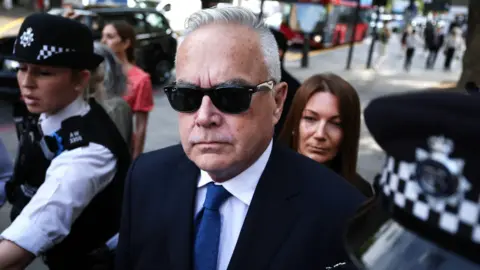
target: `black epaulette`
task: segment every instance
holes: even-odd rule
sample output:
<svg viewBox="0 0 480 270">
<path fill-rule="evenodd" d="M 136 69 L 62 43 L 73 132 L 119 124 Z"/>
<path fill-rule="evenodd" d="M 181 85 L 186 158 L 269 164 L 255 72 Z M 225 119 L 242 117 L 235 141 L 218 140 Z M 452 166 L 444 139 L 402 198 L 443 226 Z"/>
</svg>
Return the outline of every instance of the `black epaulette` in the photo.
<svg viewBox="0 0 480 270">
<path fill-rule="evenodd" d="M 58 155 L 65 150 L 71 150 L 80 147 L 87 146 L 89 145 L 91 136 L 89 136 L 90 132 L 94 131 L 89 130 L 85 122 L 84 117 L 80 116 L 74 116 L 63 121 L 61 125 L 61 129 L 49 136 L 44 136 L 46 137 L 48 146 L 52 152 Z"/>
</svg>

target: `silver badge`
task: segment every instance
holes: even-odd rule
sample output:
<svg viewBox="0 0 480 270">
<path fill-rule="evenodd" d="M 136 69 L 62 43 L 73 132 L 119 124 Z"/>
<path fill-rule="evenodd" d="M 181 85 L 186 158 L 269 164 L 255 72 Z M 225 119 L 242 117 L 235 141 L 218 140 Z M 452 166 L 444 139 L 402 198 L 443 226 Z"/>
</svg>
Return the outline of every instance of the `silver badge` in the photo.
<svg viewBox="0 0 480 270">
<path fill-rule="evenodd" d="M 27 30 L 23 32 L 20 38 L 20 43 L 23 47 L 27 47 L 31 45 L 31 44 L 34 40 L 34 36 L 33 29 L 30 27 L 26 29 Z"/>
<path fill-rule="evenodd" d="M 454 206 L 458 204 L 459 199 L 463 198 L 464 194 L 471 189 L 471 185 L 463 175 L 463 170 L 465 162 L 461 159 L 453 159 L 448 156 L 453 152 L 454 146 L 453 141 L 442 136 L 437 136 L 428 138 L 428 144 L 431 151 L 430 152 L 417 148 L 416 153 L 417 162 L 415 172 L 415 177 L 419 185 L 427 195 L 427 199 L 432 206 L 438 205 L 439 200 L 444 200 L 449 205 Z"/>
</svg>

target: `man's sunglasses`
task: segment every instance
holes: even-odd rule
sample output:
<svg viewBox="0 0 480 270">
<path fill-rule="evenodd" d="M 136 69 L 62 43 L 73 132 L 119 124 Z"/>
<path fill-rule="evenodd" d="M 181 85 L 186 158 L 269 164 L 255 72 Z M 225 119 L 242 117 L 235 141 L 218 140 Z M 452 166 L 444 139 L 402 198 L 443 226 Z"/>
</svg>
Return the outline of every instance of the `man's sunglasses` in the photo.
<svg viewBox="0 0 480 270">
<path fill-rule="evenodd" d="M 230 114 L 238 114 L 246 111 L 249 109 L 252 97 L 253 94 L 260 91 L 269 91 L 274 89 L 274 81 L 268 81 L 255 86 L 229 85 L 206 89 L 194 86 L 184 86 L 175 84 L 163 88 L 173 109 L 179 112 L 189 113 L 197 111 L 200 107 L 204 96 L 207 95 L 211 100 L 215 107 L 222 112 Z"/>
</svg>

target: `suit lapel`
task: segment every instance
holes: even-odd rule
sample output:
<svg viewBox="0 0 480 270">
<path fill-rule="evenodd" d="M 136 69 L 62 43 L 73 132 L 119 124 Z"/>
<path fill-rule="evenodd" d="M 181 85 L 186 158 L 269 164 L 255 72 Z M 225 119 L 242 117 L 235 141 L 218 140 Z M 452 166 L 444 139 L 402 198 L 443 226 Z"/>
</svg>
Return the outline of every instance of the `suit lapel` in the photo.
<svg viewBox="0 0 480 270">
<path fill-rule="evenodd" d="M 299 192 L 299 188 L 294 181 L 294 177 L 286 168 L 290 167 L 288 155 L 294 154 L 278 145 L 274 144 L 270 158 L 256 188 L 255 192 L 229 265 L 228 270 L 261 269 L 265 269 L 272 258 L 281 246 L 293 225 L 298 214 L 294 199 Z"/>
<path fill-rule="evenodd" d="M 193 222 L 194 210 L 199 170 L 185 155 L 180 162 L 172 175 L 173 179 L 170 180 L 168 190 L 169 194 L 167 202 L 165 206 L 169 209 L 165 222 L 170 225 L 166 233 L 167 241 L 167 248 L 169 253 L 170 265 L 170 270 L 190 270 L 192 265 L 193 228 Z"/>
</svg>

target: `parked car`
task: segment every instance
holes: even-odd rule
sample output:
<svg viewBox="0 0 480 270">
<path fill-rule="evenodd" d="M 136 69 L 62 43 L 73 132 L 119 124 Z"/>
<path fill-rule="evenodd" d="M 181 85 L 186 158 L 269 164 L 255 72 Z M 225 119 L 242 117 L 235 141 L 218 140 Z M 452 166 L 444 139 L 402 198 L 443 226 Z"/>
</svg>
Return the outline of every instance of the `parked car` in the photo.
<svg viewBox="0 0 480 270">
<path fill-rule="evenodd" d="M 75 19 L 87 25 L 91 29 L 96 40 L 101 39 L 101 32 L 104 26 L 110 22 L 122 20 L 131 24 L 135 28 L 137 41 L 135 55 L 136 53 L 136 64 L 151 75 L 152 82 L 156 84 L 163 84 L 169 81 L 172 76 L 172 70 L 174 66 L 177 46 L 176 34 L 171 29 L 168 20 L 159 12 L 154 9 L 147 8 L 105 7 L 81 7 L 83 8 L 73 8 L 76 15 Z M 0 39 L 0 98 L 4 99 L 13 96 L 18 96 L 18 89 L 12 88 L 11 82 L 8 84 L 2 83 L 6 81 L 10 82 L 14 76 L 18 63 L 12 61 L 4 60 L 2 56 L 11 54 L 16 36 L 5 37 Z M 57 8 L 49 11 L 50 14 L 59 15 L 63 15 L 67 10 L 63 8 Z"/>
<path fill-rule="evenodd" d="M 18 100 L 20 93 L 17 82 L 16 75 L 15 71 L 18 65 L 18 63 L 4 59 L 3 56 L 11 54 L 15 40 L 15 37 L 7 37 L 0 39 L 0 100 Z"/>
<path fill-rule="evenodd" d="M 136 48 L 136 64 L 150 74 L 153 82 L 159 84 L 167 83 L 171 78 L 175 60 L 175 56 L 177 45 L 176 35 L 172 30 L 168 21 L 163 14 L 152 8 L 105 7 L 92 7 L 75 8 L 74 11 L 76 15 L 75 19 L 87 25 L 92 30 L 95 39 L 101 39 L 101 32 L 104 26 L 110 22 L 115 21 L 125 21 L 131 24 L 135 28 L 137 41 Z M 63 8 L 57 8 L 49 11 L 50 14 L 60 15 L 64 14 L 67 10 Z"/>
<path fill-rule="evenodd" d="M 15 72 L 5 71 L 0 71 L 0 100 L 10 101 L 14 101 L 19 99 L 20 97 L 20 93 Z"/>
</svg>

